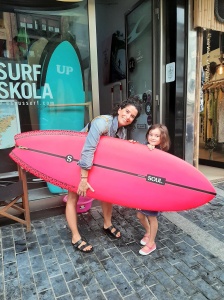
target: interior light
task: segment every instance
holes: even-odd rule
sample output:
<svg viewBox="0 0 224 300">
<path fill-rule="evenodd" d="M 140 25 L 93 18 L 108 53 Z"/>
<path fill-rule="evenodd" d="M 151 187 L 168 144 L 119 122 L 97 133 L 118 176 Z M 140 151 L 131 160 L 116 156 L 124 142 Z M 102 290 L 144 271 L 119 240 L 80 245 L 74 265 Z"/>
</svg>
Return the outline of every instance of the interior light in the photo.
<svg viewBox="0 0 224 300">
<path fill-rule="evenodd" d="M 224 68 L 223 64 L 220 64 L 216 71 L 217 74 L 222 75 L 224 72 Z"/>
<path fill-rule="evenodd" d="M 224 68 L 223 61 L 224 63 L 223 50 L 223 37 L 222 32 L 220 32 L 219 37 L 219 42 L 220 54 L 219 61 L 220 59 L 220 64 L 216 70 L 216 73 L 220 75 L 222 75 L 224 72 Z"/>
</svg>

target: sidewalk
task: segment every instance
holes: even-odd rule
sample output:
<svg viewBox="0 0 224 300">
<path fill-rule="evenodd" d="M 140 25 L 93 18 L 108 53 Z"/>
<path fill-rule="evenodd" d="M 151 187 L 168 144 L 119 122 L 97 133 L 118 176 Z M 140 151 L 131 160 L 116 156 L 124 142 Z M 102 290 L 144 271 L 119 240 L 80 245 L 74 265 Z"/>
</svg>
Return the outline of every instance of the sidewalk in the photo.
<svg viewBox="0 0 224 300">
<path fill-rule="evenodd" d="M 216 187 L 218 195 L 212 202 L 198 209 L 176 213 L 163 213 L 159 218 L 159 230 L 157 238 L 157 250 L 147 256 L 140 256 L 138 252 L 140 248 L 139 241 L 144 233 L 135 216 L 135 210 L 114 206 L 114 225 L 121 229 L 123 236 L 121 240 L 112 240 L 105 235 L 102 230 L 103 219 L 100 206 L 93 207 L 88 213 L 79 216 L 79 222 L 81 233 L 93 244 L 95 252 L 89 254 L 83 254 L 73 249 L 70 243 L 71 237 L 64 214 L 53 217 L 32 221 L 32 231 L 27 234 L 23 226 L 16 224 L 0 227 L 1 239 L 0 284 L 0 300 L 20 299 L 27 300 L 41 299 L 52 300 L 71 300 L 103 299 L 116 300 L 122 299 L 131 300 L 142 299 L 151 300 L 181 300 L 189 299 L 196 300 L 220 300 L 224 298 L 224 183 L 216 183 Z"/>
</svg>

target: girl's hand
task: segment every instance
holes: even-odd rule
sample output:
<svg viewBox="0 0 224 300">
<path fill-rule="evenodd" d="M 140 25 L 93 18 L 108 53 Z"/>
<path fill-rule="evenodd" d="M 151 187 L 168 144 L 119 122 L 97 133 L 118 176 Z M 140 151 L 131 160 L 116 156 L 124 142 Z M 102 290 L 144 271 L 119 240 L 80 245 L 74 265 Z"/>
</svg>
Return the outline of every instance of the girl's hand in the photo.
<svg viewBox="0 0 224 300">
<path fill-rule="evenodd" d="M 136 210 L 140 211 L 142 209 L 136 208 Z"/>
<path fill-rule="evenodd" d="M 94 190 L 90 185 L 87 180 L 87 178 L 82 178 L 79 184 L 77 192 L 78 195 L 85 197 L 86 195 L 87 190 L 90 189 L 93 193 L 94 191 Z"/>
<path fill-rule="evenodd" d="M 138 143 L 138 141 L 133 140 L 129 140 L 130 143 Z"/>
<path fill-rule="evenodd" d="M 150 151 L 155 149 L 155 146 L 148 144 L 147 143 L 147 147 L 148 147 Z"/>
</svg>

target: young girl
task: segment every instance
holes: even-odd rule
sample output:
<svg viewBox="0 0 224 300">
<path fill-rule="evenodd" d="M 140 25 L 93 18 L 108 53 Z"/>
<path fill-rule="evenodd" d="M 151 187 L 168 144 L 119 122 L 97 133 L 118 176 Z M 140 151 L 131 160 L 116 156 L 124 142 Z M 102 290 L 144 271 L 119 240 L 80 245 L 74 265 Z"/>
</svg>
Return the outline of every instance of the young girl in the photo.
<svg viewBox="0 0 224 300">
<path fill-rule="evenodd" d="M 159 216 L 160 212 L 154 211 L 142 210 L 138 210 L 137 217 L 145 230 L 145 234 L 140 242 L 144 247 L 138 252 L 142 255 L 147 255 L 156 250 L 156 245 L 155 240 L 158 229 L 158 223 L 157 216 Z M 150 150 L 152 150 L 156 148 L 164 151 L 168 151 L 170 147 L 170 140 L 168 131 L 166 126 L 161 124 L 153 124 L 148 130 L 146 134 L 147 145 Z"/>
</svg>

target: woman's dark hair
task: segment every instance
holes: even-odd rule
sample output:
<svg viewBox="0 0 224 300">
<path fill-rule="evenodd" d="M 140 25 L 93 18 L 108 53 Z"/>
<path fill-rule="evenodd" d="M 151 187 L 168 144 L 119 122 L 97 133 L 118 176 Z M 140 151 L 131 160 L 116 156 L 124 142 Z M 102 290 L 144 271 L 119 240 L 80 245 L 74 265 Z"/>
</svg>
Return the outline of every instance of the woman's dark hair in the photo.
<svg viewBox="0 0 224 300">
<path fill-rule="evenodd" d="M 119 104 L 116 104 L 113 109 L 112 113 L 111 113 L 113 117 L 117 116 L 118 114 L 118 110 L 121 109 L 122 109 L 128 106 L 134 106 L 137 110 L 138 112 L 135 118 L 131 124 L 124 127 L 127 128 L 129 130 L 133 129 L 135 122 L 136 124 L 137 119 L 140 115 L 142 110 L 142 106 L 140 101 L 138 97 L 129 97 L 129 98 L 123 101 Z"/>
<path fill-rule="evenodd" d="M 151 130 L 157 129 L 157 127 L 160 131 L 161 135 L 160 139 L 161 137 L 160 149 L 164 151 L 168 151 L 170 147 L 170 143 L 171 144 L 168 130 L 166 126 L 162 124 L 154 124 L 149 127 L 146 133 L 146 140 L 148 140 L 148 136 Z"/>
</svg>

